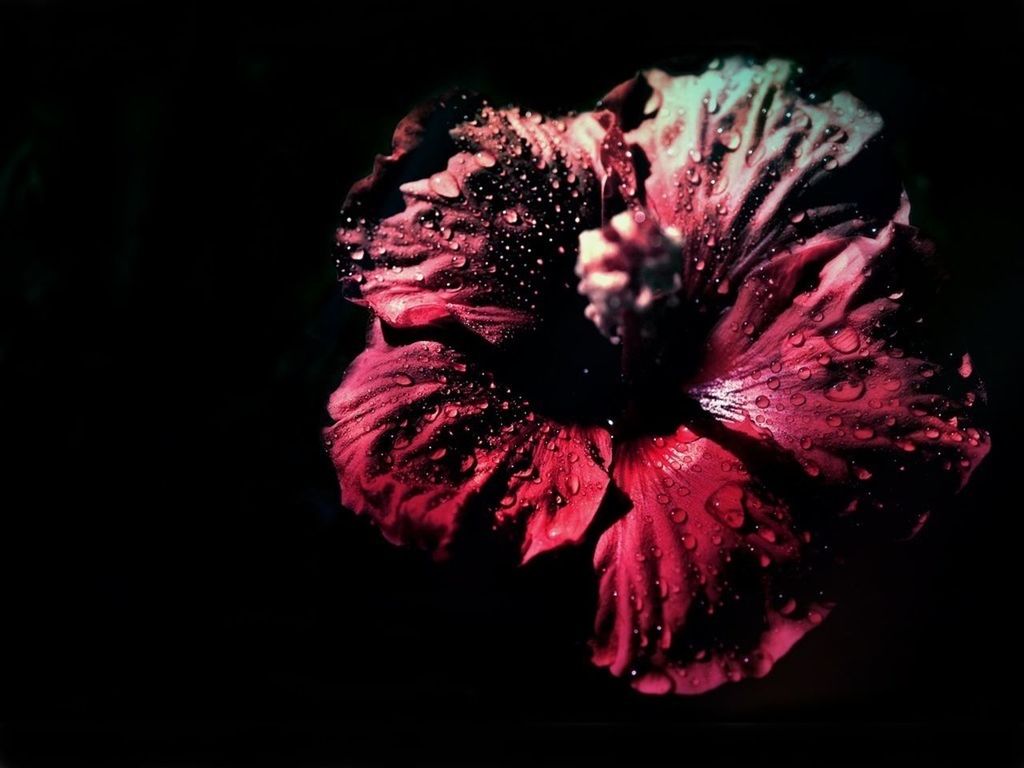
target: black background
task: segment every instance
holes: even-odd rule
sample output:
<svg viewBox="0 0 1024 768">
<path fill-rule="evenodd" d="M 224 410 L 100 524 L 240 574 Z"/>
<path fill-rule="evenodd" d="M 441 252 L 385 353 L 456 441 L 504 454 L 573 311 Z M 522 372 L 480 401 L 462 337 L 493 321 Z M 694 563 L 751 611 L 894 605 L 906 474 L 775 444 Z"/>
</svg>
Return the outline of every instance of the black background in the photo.
<svg viewBox="0 0 1024 768">
<path fill-rule="evenodd" d="M 0 387 L 4 460 L 0 600 L 0 757 L 6 764 L 323 765 L 385 762 L 753 764 L 920 764 L 941 756 L 978 765 L 1021 764 L 1020 496 L 1013 482 L 1022 458 L 1021 331 L 1022 7 L 972 3 L 946 11 L 857 4 L 624 4 L 575 8 L 505 3 L 293 5 L 266 11 L 169 3 L 153 6 L 16 3 L 0 9 Z M 456 84 L 545 111 L 586 107 L 641 66 L 668 62 L 693 68 L 731 52 L 796 56 L 827 90 L 845 86 L 883 114 L 914 205 L 913 220 L 935 238 L 951 278 L 939 324 L 956 350 L 965 344 L 988 383 L 994 449 L 967 489 L 912 541 L 891 544 L 855 564 L 841 605 L 767 676 L 695 698 L 642 698 L 587 662 L 594 589 L 586 551 L 566 552 L 518 570 L 484 556 L 438 566 L 419 553 L 396 549 L 338 506 L 335 478 L 318 442 L 325 400 L 361 342 L 366 317 L 338 297 L 330 248 L 339 203 L 411 106 Z"/>
</svg>

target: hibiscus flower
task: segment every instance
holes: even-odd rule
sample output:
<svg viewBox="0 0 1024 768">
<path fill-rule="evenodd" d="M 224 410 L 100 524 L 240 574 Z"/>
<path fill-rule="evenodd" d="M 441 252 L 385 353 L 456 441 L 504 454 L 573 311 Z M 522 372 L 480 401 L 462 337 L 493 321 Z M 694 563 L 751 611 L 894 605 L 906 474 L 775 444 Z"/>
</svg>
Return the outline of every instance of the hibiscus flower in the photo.
<svg viewBox="0 0 1024 768">
<path fill-rule="evenodd" d="M 486 526 L 516 543 L 522 563 L 555 548 L 594 541 L 598 606 L 592 660 L 647 693 L 699 693 L 747 676 L 761 676 L 831 609 L 826 584 L 837 553 L 872 535 L 916 532 L 932 504 L 962 487 L 989 448 L 989 436 L 969 416 L 980 395 L 969 356 L 935 354 L 919 313 L 931 295 L 930 246 L 909 223 L 909 202 L 879 140 L 883 120 L 846 92 L 822 100 L 800 91 L 792 63 L 728 60 L 695 77 L 650 70 L 612 90 L 594 111 L 553 118 L 517 108 L 497 109 L 475 95 L 455 94 L 412 112 L 397 128 L 391 154 L 378 158 L 371 176 L 352 186 L 337 235 L 339 275 L 349 298 L 373 313 L 367 344 L 330 400 L 325 441 L 339 475 L 342 504 L 373 519 L 388 540 L 446 555 L 462 529 Z"/>
</svg>

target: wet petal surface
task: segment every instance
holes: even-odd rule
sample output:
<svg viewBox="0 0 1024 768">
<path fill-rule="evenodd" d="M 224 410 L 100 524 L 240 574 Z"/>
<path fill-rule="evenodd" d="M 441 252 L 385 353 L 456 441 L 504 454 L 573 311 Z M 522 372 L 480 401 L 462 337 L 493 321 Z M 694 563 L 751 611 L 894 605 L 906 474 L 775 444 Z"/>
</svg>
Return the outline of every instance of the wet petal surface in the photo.
<svg viewBox="0 0 1024 768">
<path fill-rule="evenodd" d="M 885 223 L 899 204 L 900 185 L 875 145 L 883 121 L 849 94 L 841 93 L 824 102 L 799 93 L 796 68 L 790 62 L 773 60 L 761 65 L 730 59 L 698 76 L 673 77 L 655 69 L 616 89 L 605 101 L 627 130 L 623 138 L 632 155 L 644 157 L 643 202 L 662 227 L 678 231 L 684 240 L 683 289 L 686 299 L 718 306 L 730 300 L 734 289 L 754 267 L 784 247 L 817 238 L 832 238 L 868 232 Z"/>
<path fill-rule="evenodd" d="M 558 424 L 534 413 L 526 402 L 463 354 L 440 342 L 422 341 L 391 345 L 376 323 L 367 349 L 353 363 L 327 407 L 335 423 L 325 431 L 325 439 L 338 472 L 343 503 L 354 511 L 372 516 L 388 539 L 396 543 L 411 543 L 443 555 L 468 511 L 475 510 L 518 539 L 524 561 L 548 549 L 579 540 L 594 517 L 608 484 L 609 437 L 603 430 Z"/>
<path fill-rule="evenodd" d="M 396 130 L 394 149 L 349 195 L 338 234 L 340 276 L 350 297 L 377 317 L 368 348 L 353 364 L 329 405 L 335 424 L 325 433 L 341 482 L 343 503 L 374 518 L 391 541 L 411 542 L 443 554 L 471 514 L 516 537 L 522 559 L 583 537 L 601 507 L 602 532 L 595 555 L 600 585 L 593 660 L 646 693 L 701 693 L 726 682 L 760 676 L 831 608 L 823 585 L 836 557 L 880 521 L 886 534 L 916 533 L 932 505 L 961 487 L 991 447 L 974 414 L 984 394 L 968 354 L 935 351 L 923 320 L 931 291 L 930 246 L 909 223 L 909 205 L 880 139 L 883 121 L 846 92 L 824 99 L 800 89 L 798 68 L 784 60 L 755 64 L 732 58 L 700 75 L 675 77 L 654 69 L 614 89 L 595 111 L 558 120 L 457 95 L 414 113 Z"/>
<path fill-rule="evenodd" d="M 586 127 L 569 118 L 552 120 L 516 109 L 497 110 L 474 98 L 454 96 L 410 115 L 396 131 L 393 154 L 379 158 L 375 172 L 351 191 L 342 213 L 343 226 L 337 231 L 339 273 L 352 299 L 370 306 L 378 317 L 396 327 L 407 328 L 458 323 L 491 342 L 501 342 L 544 323 L 544 306 L 570 290 L 577 234 L 597 216 L 596 189 L 587 154 L 581 148 Z"/>
<path fill-rule="evenodd" d="M 743 283 L 736 303 L 711 334 L 704 378 L 692 391 L 706 408 L 731 428 L 751 434 L 795 458 L 810 478 L 835 484 L 889 518 L 889 522 L 911 531 L 932 502 L 959 489 L 990 448 L 988 434 L 975 426 L 972 413 L 981 391 L 968 357 L 956 356 L 936 365 L 913 342 L 920 335 L 915 314 L 902 304 L 914 299 L 927 247 L 911 228 L 897 220 L 873 238 L 858 237 L 778 255 Z M 808 286 L 785 304 L 772 300 L 771 295 L 798 284 Z"/>
<path fill-rule="evenodd" d="M 675 434 L 616 446 L 615 482 L 628 491 L 634 507 L 604 533 L 598 544 L 594 562 L 600 576 L 598 613 L 593 644 L 595 663 L 631 680 L 639 690 L 650 693 L 701 693 L 725 682 L 766 674 L 774 662 L 828 612 L 816 599 L 808 554 L 811 538 L 799 531 L 787 505 L 751 476 L 737 457 L 711 440 L 681 428 Z"/>
</svg>

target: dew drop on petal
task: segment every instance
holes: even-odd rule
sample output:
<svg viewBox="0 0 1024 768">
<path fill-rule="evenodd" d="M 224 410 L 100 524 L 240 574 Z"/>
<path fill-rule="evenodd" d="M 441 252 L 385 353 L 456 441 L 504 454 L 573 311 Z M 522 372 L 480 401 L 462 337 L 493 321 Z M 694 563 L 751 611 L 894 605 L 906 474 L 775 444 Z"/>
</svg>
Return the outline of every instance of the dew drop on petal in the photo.
<svg viewBox="0 0 1024 768">
<path fill-rule="evenodd" d="M 734 151 L 739 148 L 741 141 L 740 135 L 737 132 L 729 130 L 722 133 L 720 139 L 721 144 L 729 151 Z"/>
<path fill-rule="evenodd" d="M 442 171 L 431 176 L 429 183 L 430 188 L 439 195 L 446 198 L 458 198 L 461 193 L 456 179 L 452 174 L 447 171 Z"/>
<path fill-rule="evenodd" d="M 836 383 L 826 388 L 824 394 L 827 399 L 833 402 L 852 402 L 862 397 L 865 392 L 865 386 L 862 380 L 856 379 L 847 379 Z"/>
<path fill-rule="evenodd" d="M 705 504 L 707 511 L 714 517 L 720 520 L 731 528 L 736 529 L 743 526 L 745 519 L 745 511 L 743 502 L 745 493 L 743 487 L 736 483 L 727 483 L 710 495 Z"/>
<path fill-rule="evenodd" d="M 846 354 L 855 352 L 860 346 L 860 339 L 857 331 L 847 325 L 837 330 L 826 338 L 827 343 L 834 349 L 839 352 Z"/>
<path fill-rule="evenodd" d="M 495 156 L 486 150 L 483 150 L 476 153 L 474 156 L 479 165 L 485 168 L 491 168 L 496 164 L 496 160 Z"/>
<path fill-rule="evenodd" d="M 875 431 L 870 427 L 858 425 L 853 429 L 852 433 L 855 438 L 859 440 L 868 440 L 874 437 Z"/>
</svg>

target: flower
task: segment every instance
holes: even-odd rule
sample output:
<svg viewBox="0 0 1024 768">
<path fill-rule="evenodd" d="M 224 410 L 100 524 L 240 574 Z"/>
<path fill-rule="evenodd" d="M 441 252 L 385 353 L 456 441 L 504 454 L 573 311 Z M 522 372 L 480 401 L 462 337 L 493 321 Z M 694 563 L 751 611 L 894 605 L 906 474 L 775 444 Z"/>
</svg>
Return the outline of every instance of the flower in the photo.
<svg viewBox="0 0 1024 768">
<path fill-rule="evenodd" d="M 412 113 L 396 129 L 393 148 L 349 194 L 337 234 L 340 277 L 348 296 L 373 314 L 366 350 L 354 360 L 327 406 L 334 423 L 324 432 L 347 508 L 372 517 L 388 540 L 446 554 L 463 524 L 484 522 L 516 542 L 522 560 L 596 536 L 597 607 L 592 661 L 649 693 L 699 693 L 747 676 L 761 676 L 832 608 L 826 585 L 837 552 L 870 535 L 916 532 L 931 505 L 962 486 L 989 449 L 989 437 L 969 415 L 980 393 L 969 357 L 936 355 L 918 314 L 930 296 L 930 246 L 909 223 L 909 203 L 879 141 L 883 121 L 846 92 L 818 101 L 792 85 L 798 70 L 789 62 L 728 60 L 697 76 L 674 77 L 653 69 L 617 87 L 593 111 L 554 119 L 458 93 Z"/>
</svg>

